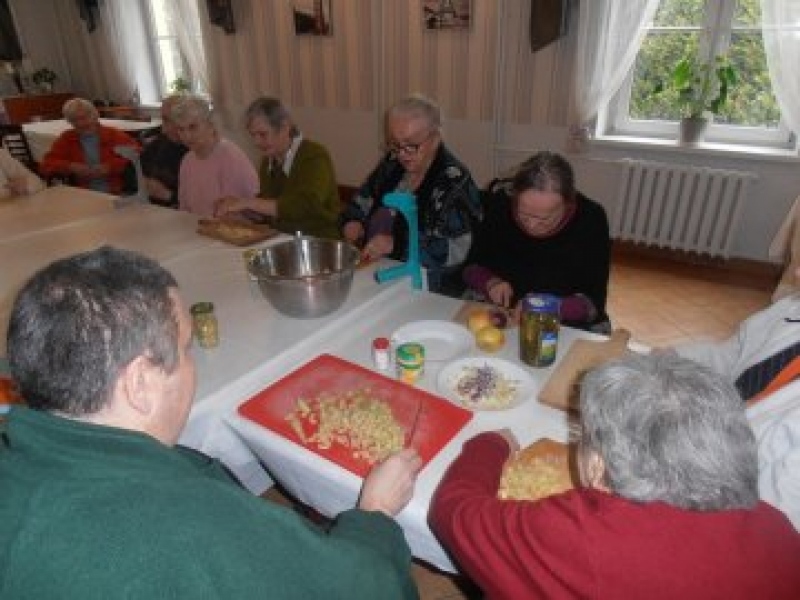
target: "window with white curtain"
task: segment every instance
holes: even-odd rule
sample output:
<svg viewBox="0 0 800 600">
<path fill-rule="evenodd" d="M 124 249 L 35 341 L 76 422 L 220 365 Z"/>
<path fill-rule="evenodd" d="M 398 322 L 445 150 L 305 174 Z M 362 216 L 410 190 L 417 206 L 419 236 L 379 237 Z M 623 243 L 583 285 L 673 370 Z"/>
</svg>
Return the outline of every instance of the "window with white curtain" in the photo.
<svg viewBox="0 0 800 600">
<path fill-rule="evenodd" d="M 187 17 L 176 9 L 175 0 L 146 0 L 149 13 L 149 24 L 151 51 L 155 63 L 153 66 L 161 94 L 165 95 L 177 90 L 175 86 L 187 85 L 190 91 L 202 92 L 203 82 L 197 77 L 192 77 L 191 59 L 185 51 L 187 44 L 182 42 L 189 38 L 191 47 L 202 48 L 201 36 L 196 2 L 182 2 L 181 10 L 191 9 L 194 14 Z"/>
<path fill-rule="evenodd" d="M 770 82 L 762 36 L 760 0 L 661 0 L 655 17 L 647 27 L 647 32 L 633 67 L 619 91 L 600 112 L 598 122 L 600 135 L 628 136 L 642 138 L 676 139 L 680 116 L 672 95 L 659 89 L 658 82 L 668 81 L 676 64 L 685 56 L 697 56 L 700 61 L 711 63 L 720 55 L 726 56 L 735 70 L 737 81 L 730 91 L 728 102 L 719 114 L 715 115 L 705 137 L 707 141 L 738 145 L 786 148 L 794 146 L 794 139 L 783 119 Z"/>
</svg>

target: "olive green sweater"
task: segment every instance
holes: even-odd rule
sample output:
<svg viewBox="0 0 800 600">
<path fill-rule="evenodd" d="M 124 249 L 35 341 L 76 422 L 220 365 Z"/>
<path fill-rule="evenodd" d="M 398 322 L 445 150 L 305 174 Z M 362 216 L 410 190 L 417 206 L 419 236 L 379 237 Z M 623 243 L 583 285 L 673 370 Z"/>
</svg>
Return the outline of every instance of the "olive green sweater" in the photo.
<svg viewBox="0 0 800 600">
<path fill-rule="evenodd" d="M 328 534 L 318 530 L 291 511 L 248 494 L 231 481 L 218 462 L 193 452 L 167 447 L 145 434 L 67 420 L 25 408 L 12 409 L 0 442 L 0 598 L 11 599 L 195 599 L 337 598 L 360 599 L 417 597 L 410 575 L 410 554 L 399 526 L 382 514 L 353 510 L 342 513 Z"/>
<path fill-rule="evenodd" d="M 337 223 L 340 207 L 337 183 L 332 161 L 327 149 L 318 143 L 305 139 L 300 143 L 287 176 L 279 166 L 270 169 L 270 159 L 263 159 L 260 168 L 260 195 L 265 198 L 272 198 L 277 200 L 277 217 L 274 223 L 275 227 L 283 232 L 293 234 L 298 231 L 308 235 L 335 239 L 340 238 Z"/>
</svg>

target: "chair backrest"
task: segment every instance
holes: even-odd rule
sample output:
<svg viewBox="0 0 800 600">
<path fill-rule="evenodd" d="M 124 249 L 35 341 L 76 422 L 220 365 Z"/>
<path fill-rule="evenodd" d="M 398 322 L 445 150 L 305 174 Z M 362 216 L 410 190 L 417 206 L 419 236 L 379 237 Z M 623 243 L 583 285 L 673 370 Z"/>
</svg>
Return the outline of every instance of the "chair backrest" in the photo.
<svg viewBox="0 0 800 600">
<path fill-rule="evenodd" d="M 135 190 L 124 190 L 120 200 L 148 203 L 149 199 L 147 192 L 146 184 L 139 157 L 138 151 L 133 147 L 122 145 L 118 145 L 114 147 L 114 151 L 117 155 L 129 160 L 130 164 L 133 168 L 135 176 Z M 125 179 L 133 179 L 128 172 Z"/>
<path fill-rule="evenodd" d="M 23 129 L 21 125 L 13 124 L 2 124 L 0 127 L 0 140 L 4 146 L 12 156 L 34 172 L 37 170 L 37 165 L 32 153 Z"/>
</svg>

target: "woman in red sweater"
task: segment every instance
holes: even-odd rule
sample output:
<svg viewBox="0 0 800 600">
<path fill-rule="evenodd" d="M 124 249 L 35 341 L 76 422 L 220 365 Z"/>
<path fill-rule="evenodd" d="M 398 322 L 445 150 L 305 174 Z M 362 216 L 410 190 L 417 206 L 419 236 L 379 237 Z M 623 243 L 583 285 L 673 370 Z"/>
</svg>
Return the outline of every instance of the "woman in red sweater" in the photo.
<svg viewBox="0 0 800 600">
<path fill-rule="evenodd" d="M 123 193 L 124 173 L 129 164 L 128 160 L 117 155 L 114 149 L 118 146 L 129 146 L 139 151 L 139 143 L 124 132 L 115 128 L 100 124 L 98 111 L 92 103 L 82 98 L 74 98 L 64 103 L 63 114 L 72 127 L 60 135 L 43 158 L 39 168 L 44 177 L 64 176 L 73 178 L 77 186 L 113 194 Z"/>
<path fill-rule="evenodd" d="M 600 367 L 586 376 L 581 389 L 581 439 L 578 450 L 578 463 L 584 487 L 533 502 L 498 500 L 497 494 L 503 463 L 518 446 L 511 432 L 483 433 L 465 444 L 461 455 L 450 467 L 432 501 L 429 524 L 463 569 L 491 599 L 559 598 L 738 599 L 800 599 L 800 535 L 782 513 L 758 499 L 756 445 L 744 415 L 741 399 L 732 386 L 699 364 L 668 354 L 645 356 L 632 355 Z"/>
</svg>

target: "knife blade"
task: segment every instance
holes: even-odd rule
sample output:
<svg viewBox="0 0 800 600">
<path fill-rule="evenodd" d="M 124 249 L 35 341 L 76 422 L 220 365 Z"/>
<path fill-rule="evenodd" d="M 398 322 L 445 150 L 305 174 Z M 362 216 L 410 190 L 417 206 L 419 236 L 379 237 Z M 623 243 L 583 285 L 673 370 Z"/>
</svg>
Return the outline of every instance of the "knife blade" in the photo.
<svg viewBox="0 0 800 600">
<path fill-rule="evenodd" d="M 408 438 L 406 445 L 406 449 L 412 447 L 412 443 L 414 439 L 418 426 L 420 418 L 424 408 L 422 400 L 419 400 L 417 406 L 413 421 L 409 431 Z"/>
</svg>

